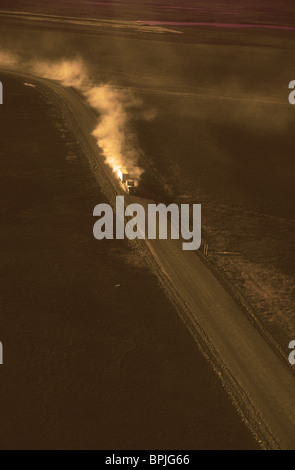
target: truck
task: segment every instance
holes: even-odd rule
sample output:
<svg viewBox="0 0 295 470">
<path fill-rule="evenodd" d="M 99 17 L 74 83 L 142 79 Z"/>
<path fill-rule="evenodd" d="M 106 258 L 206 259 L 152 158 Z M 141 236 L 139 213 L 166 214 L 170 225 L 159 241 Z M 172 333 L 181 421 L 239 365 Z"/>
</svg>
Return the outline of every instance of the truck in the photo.
<svg viewBox="0 0 295 470">
<path fill-rule="evenodd" d="M 127 192 L 131 194 L 132 193 L 135 191 L 135 180 L 131 178 L 127 170 L 123 168 L 118 168 L 117 170 L 117 174 L 119 178 L 124 186 L 124 188 Z"/>
</svg>

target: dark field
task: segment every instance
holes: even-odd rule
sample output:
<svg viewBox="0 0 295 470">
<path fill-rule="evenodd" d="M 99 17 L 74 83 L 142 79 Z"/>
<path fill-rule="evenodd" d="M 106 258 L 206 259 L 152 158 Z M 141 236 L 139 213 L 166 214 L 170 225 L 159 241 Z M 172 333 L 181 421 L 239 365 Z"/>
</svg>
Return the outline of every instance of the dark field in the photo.
<svg viewBox="0 0 295 470">
<path fill-rule="evenodd" d="M 293 0 L 284 0 L 283 4 L 274 0 L 250 0 L 238 2 L 231 0 L 226 1 L 206 0 L 162 0 L 158 2 L 152 2 L 148 0 L 70 0 L 52 0 L 46 3 L 39 0 L 13 0 L 13 6 L 10 0 L 1 0 L 1 9 L 45 14 L 103 18 L 115 20 L 127 20 L 188 21 L 235 22 L 267 24 L 294 25 L 295 9 Z"/>
<path fill-rule="evenodd" d="M 6 431 L 1 446 L 43 447 L 50 446 L 113 448 L 251 448 L 255 446 L 185 329 L 154 279 L 130 247 L 119 242 L 105 243 L 92 240 L 92 209 L 102 198 L 79 149 L 52 109 L 48 117 L 46 105 L 35 92 L 14 81 L 6 83 L 1 77 L 9 104 L 1 106 L 2 164 L 1 188 L 3 192 L 2 241 L 3 324 L 0 338 L 6 349 L 13 350 L 2 373 L 7 375 L 1 403 L 5 409 Z M 90 86 L 107 83 L 120 90 L 128 90 L 142 100 L 141 111 L 130 112 L 130 123 L 140 149 L 140 164 L 146 170 L 140 189 L 179 202 L 202 203 L 203 238 L 209 245 L 209 258 L 240 292 L 248 304 L 285 350 L 294 337 L 295 265 L 294 245 L 295 225 L 294 108 L 288 102 L 288 83 L 295 78 L 294 52 L 295 32 L 280 30 L 249 30 L 166 26 L 171 31 L 159 32 L 119 23 L 91 26 L 29 21 L 1 18 L 0 66 L 3 52 L 19 55 L 17 69 L 30 72 L 32 60 L 83 59 Z M 184 2 L 180 11 L 175 3 L 162 1 L 159 9 L 145 3 L 112 2 L 108 7 L 77 2 L 75 9 L 64 2 L 44 6 L 43 12 L 118 20 L 188 20 L 256 23 L 285 26 L 294 24 L 294 4 L 286 1 L 282 10 L 276 2 L 250 2 L 241 6 L 198 2 L 199 12 L 190 10 L 196 3 Z M 14 8 L 26 11 L 26 2 L 15 2 Z M 30 11 L 39 12 L 37 2 L 30 2 Z M 8 1 L 1 8 L 12 9 Z"/>
<path fill-rule="evenodd" d="M 49 109 L 37 91 L 24 86 L 22 81 L 1 75 L 9 104 L 1 106 L 1 247 L 1 340 L 4 346 L 5 363 L 1 370 L 1 420 L 0 445 L 1 449 L 22 448 L 122 448 L 126 449 L 145 448 L 256 448 L 255 444 L 230 403 L 216 376 L 198 351 L 193 340 L 153 277 L 144 266 L 142 261 L 129 246 L 121 241 L 97 241 L 92 237 L 93 207 L 103 199 L 77 144 L 53 109 Z"/>
<path fill-rule="evenodd" d="M 11 19 L 5 19 L 1 39 L 2 50 L 19 55 L 22 69 L 30 71 L 30 60 L 83 59 L 90 85 L 106 83 L 129 91 L 142 100 L 141 113 L 131 113 L 129 117 L 141 151 L 141 165 L 147 171 L 142 180 L 145 194 L 161 198 L 165 189 L 167 199 L 203 203 L 203 237 L 209 244 L 209 257 L 240 290 L 245 299 L 285 349 L 295 333 L 293 310 L 295 295 L 294 271 L 295 257 L 293 248 L 295 231 L 294 212 L 295 195 L 293 182 L 295 175 L 293 151 L 295 142 L 293 127 L 295 110 L 288 102 L 288 84 L 295 76 L 294 56 L 295 33 L 290 31 L 228 30 L 201 27 L 177 29 L 181 34 L 170 32 L 160 34 L 153 31 L 140 33 L 134 28 L 99 26 L 88 29 L 83 25 L 39 24 L 21 21 L 17 26 Z M 155 173 L 163 189 L 155 188 Z M 227 251 L 234 255 L 222 255 Z"/>
</svg>

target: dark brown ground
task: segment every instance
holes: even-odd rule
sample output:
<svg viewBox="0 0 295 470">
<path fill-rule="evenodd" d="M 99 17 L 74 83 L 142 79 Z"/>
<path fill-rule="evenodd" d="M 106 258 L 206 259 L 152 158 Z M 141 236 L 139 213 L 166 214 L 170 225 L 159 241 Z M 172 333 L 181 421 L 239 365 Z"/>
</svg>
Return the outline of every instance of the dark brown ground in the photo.
<svg viewBox="0 0 295 470">
<path fill-rule="evenodd" d="M 190 21 L 197 20 L 204 21 L 229 22 L 236 21 L 265 24 L 293 25 L 295 9 L 293 0 L 286 0 L 282 3 L 277 0 L 249 0 L 245 1 L 223 0 L 162 0 L 158 2 L 152 2 L 148 0 L 70 0 L 52 0 L 46 3 L 39 0 L 14 0 L 13 5 L 10 0 L 1 0 L 1 9 L 60 15 L 77 16 L 132 20 L 149 20 Z"/>
<path fill-rule="evenodd" d="M 156 114 L 154 120 L 144 122 L 140 117 L 134 115 L 132 124 L 143 152 L 142 164 L 146 169 L 145 190 L 152 186 L 156 170 L 164 179 L 163 187 L 170 188 L 170 199 L 203 204 L 203 237 L 209 244 L 209 256 L 241 292 L 258 316 L 281 344 L 288 355 L 287 346 L 295 334 L 294 313 L 295 288 L 294 221 L 294 108 L 288 102 L 288 83 L 295 78 L 294 53 L 295 33 L 288 31 L 254 30 L 221 30 L 214 28 L 177 28 L 182 34 L 139 33 L 134 30 L 80 27 L 2 20 L 1 49 L 19 53 L 22 59 L 41 58 L 51 59 L 83 57 L 93 83 L 110 83 L 116 86 L 128 87 L 144 100 L 143 110 Z M 201 21 L 230 21 L 284 25 L 293 24 L 294 7 L 292 2 L 281 3 L 273 1 L 256 3 L 233 4 L 231 16 L 209 12 L 193 13 Z M 96 16 L 119 19 L 193 19 L 188 11 L 148 11 L 146 6 L 137 11 L 122 5 L 107 11 L 97 6 L 85 6 L 73 10 L 77 15 L 95 7 Z M 55 194 L 57 190 L 47 189 L 48 179 L 46 172 L 43 183 L 30 184 L 30 201 L 35 202 L 34 194 Z M 130 254 L 127 249 L 122 256 L 121 245 L 114 247 L 109 269 L 113 272 Z M 110 304 L 110 295 L 104 302 L 112 312 L 122 308 L 121 289 L 112 287 L 126 276 L 111 277 L 113 281 L 110 292 L 118 292 L 117 307 Z M 81 283 L 76 259 L 71 260 L 73 249 L 69 249 L 68 269 L 73 271 L 73 282 Z M 85 179 L 83 194 L 91 192 L 92 202 L 86 205 L 92 207 L 97 201 Z M 59 2 L 57 13 L 69 14 L 69 8 L 65 2 Z M 32 154 L 31 144 L 37 137 L 24 131 L 28 140 L 27 151 Z M 138 291 L 137 316 L 142 308 L 143 293 Z M 66 172 L 79 169 L 70 157 Z M 150 288 L 145 280 L 142 288 L 150 302 Z M 90 216 L 88 230 L 83 223 L 87 241 L 93 223 Z M 136 301 L 133 291 L 125 302 Z M 18 2 L 14 7 L 21 9 L 26 2 Z M 23 162 L 17 143 L 15 153 Z M 31 2 L 34 11 L 38 11 L 37 2 Z M 236 254 L 228 256 L 221 253 L 229 251 Z M 43 229 L 47 233 L 48 222 L 47 218 Z M 58 142 L 56 133 L 50 142 Z M 124 271 L 132 267 L 123 263 Z M 80 262 L 87 258 L 83 251 Z M 35 222 L 40 224 L 39 211 Z M 75 229 L 66 229 L 74 236 Z M 31 287 L 28 294 L 35 298 Z M 18 125 L 18 137 L 23 129 Z M 78 191 L 70 190 L 74 198 Z M 94 249 L 90 249 L 92 263 Z M 160 310 L 153 305 L 156 315 Z M 24 279 L 22 270 L 18 279 Z M 63 254 L 64 243 L 59 248 Z M 17 275 L 11 270 L 13 280 Z M 92 324 L 89 331 L 96 331 Z M 21 190 L 20 199 L 25 199 Z M 55 271 L 53 278 L 59 278 Z"/>
<path fill-rule="evenodd" d="M 0 445 L 2 449 L 25 448 L 70 448 L 123 449 L 256 448 L 256 444 L 234 410 L 217 377 L 199 353 L 193 340 L 153 277 L 127 244 L 120 241 L 97 241 L 92 237 L 93 207 L 104 200 L 79 149 L 52 108 L 48 114 L 47 106 L 34 89 L 23 86 L 22 81 L 1 76 L 7 101 L 0 109 L 2 143 L 0 155 L 1 175 L 1 310 L 0 337 L 4 347 L 4 364 L 1 368 L 0 407 Z"/>
</svg>

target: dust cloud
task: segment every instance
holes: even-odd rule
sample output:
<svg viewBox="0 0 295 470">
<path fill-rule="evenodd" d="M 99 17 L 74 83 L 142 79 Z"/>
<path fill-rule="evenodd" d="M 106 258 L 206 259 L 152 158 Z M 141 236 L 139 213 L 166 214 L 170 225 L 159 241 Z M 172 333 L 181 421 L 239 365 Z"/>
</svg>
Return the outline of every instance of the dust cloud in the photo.
<svg viewBox="0 0 295 470">
<path fill-rule="evenodd" d="M 136 99 L 131 93 L 115 89 L 108 85 L 90 88 L 85 94 L 90 105 L 98 111 L 101 117 L 98 125 L 92 133 L 97 140 L 98 146 L 102 149 L 107 162 L 115 171 L 120 167 L 126 167 L 138 181 L 143 171 L 137 164 L 138 158 L 138 151 L 136 147 L 135 138 L 131 131 L 128 131 L 128 109 L 141 106 L 141 101 Z"/>
<path fill-rule="evenodd" d="M 86 67 L 81 59 L 74 60 L 62 60 L 54 62 L 42 61 L 33 62 L 31 66 L 33 74 L 48 79 L 57 80 L 61 82 L 63 86 L 68 87 L 74 87 L 79 89 L 87 82 L 87 78 Z"/>
<path fill-rule="evenodd" d="M 116 172 L 119 167 L 127 168 L 137 185 L 144 170 L 139 164 L 139 160 L 141 152 L 133 129 L 131 125 L 131 115 L 134 110 L 140 111 L 141 118 L 145 120 L 151 120 L 152 116 L 149 111 L 143 110 L 143 102 L 135 96 L 132 92 L 123 90 L 106 83 L 95 85 L 90 81 L 88 69 L 81 57 L 72 59 L 48 60 L 24 60 L 16 54 L 0 49 L 0 67 L 16 71 L 24 72 L 47 79 L 60 81 L 63 86 L 77 88 L 85 97 L 89 105 L 97 111 L 99 116 L 97 125 L 91 134 L 96 138 L 97 144 L 102 151 L 107 164 Z"/>
</svg>

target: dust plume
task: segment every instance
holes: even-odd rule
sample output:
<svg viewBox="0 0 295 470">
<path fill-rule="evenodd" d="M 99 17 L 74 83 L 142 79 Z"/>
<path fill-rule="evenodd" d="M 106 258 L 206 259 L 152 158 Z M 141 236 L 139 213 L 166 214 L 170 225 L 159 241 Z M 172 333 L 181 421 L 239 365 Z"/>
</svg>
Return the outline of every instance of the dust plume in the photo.
<svg viewBox="0 0 295 470">
<path fill-rule="evenodd" d="M 26 72 L 39 77 L 60 81 L 63 86 L 76 88 L 85 96 L 90 106 L 98 111 L 99 119 L 97 126 L 93 131 L 93 135 L 102 151 L 107 164 L 116 172 L 119 166 L 127 169 L 131 176 L 137 184 L 144 170 L 138 165 L 140 153 L 131 124 L 131 116 L 134 111 L 140 111 L 142 118 L 149 120 L 151 116 L 145 116 L 142 101 L 136 98 L 133 93 L 122 90 L 108 84 L 91 86 L 87 67 L 80 57 L 69 60 L 65 59 L 53 60 L 22 60 L 15 54 L 0 50 L 0 67 L 21 72 Z"/>
<path fill-rule="evenodd" d="M 139 153 L 136 147 L 135 138 L 129 128 L 129 124 L 128 109 L 140 106 L 142 102 L 129 93 L 115 89 L 109 85 L 104 85 L 92 88 L 85 93 L 89 103 L 93 107 L 99 112 L 101 117 L 98 125 L 93 132 L 99 146 L 103 150 L 107 163 L 116 171 L 118 167 L 126 167 L 131 173 L 134 178 L 138 180 L 144 171 L 137 165 Z"/>
<path fill-rule="evenodd" d="M 8 69 L 12 69 L 16 67 L 18 65 L 19 61 L 19 57 L 15 54 L 5 51 L 0 50 L 0 66 Z"/>
<path fill-rule="evenodd" d="M 86 81 L 87 83 L 87 74 L 85 65 L 80 58 L 73 60 L 63 60 L 51 62 L 45 61 L 47 60 L 34 62 L 32 64 L 32 72 L 36 75 L 46 78 L 61 81 L 63 86 L 70 87 L 81 88 Z"/>
</svg>

